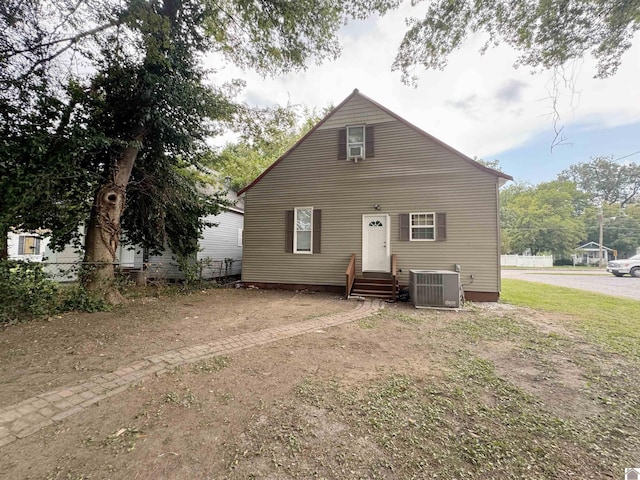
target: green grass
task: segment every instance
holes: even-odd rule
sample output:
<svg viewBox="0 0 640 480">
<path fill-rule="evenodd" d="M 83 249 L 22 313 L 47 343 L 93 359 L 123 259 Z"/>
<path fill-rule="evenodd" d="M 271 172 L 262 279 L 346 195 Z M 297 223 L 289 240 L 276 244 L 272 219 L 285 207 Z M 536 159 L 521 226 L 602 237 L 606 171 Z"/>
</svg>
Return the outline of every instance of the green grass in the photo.
<svg viewBox="0 0 640 480">
<path fill-rule="evenodd" d="M 337 383 L 308 380 L 296 391 L 300 400 L 323 412 L 330 423 L 340 425 L 346 439 L 359 438 L 375 443 L 377 453 L 374 459 L 359 458 L 361 451 L 348 449 L 339 461 L 344 472 L 354 472 L 362 465 L 368 465 L 368 470 L 348 478 L 562 478 L 564 473 L 579 466 L 570 449 L 579 449 L 582 462 L 593 463 L 593 458 L 587 458 L 589 435 L 572 423 L 550 414 L 538 400 L 497 376 L 492 363 L 462 351 L 452 360 L 451 371 L 443 377 L 420 378 L 404 374 L 393 374 L 354 388 L 344 387 Z M 285 466 L 287 462 L 280 452 L 291 453 L 285 439 L 271 435 L 268 445 L 257 445 L 258 450 L 272 449 L 270 453 L 281 456 L 277 464 Z M 316 435 L 307 425 L 296 432 L 300 451 L 312 450 Z M 296 410 L 292 409 L 267 429 L 276 430 L 289 419 L 296 416 Z M 291 469 L 292 476 L 304 477 L 309 473 Z"/>
<path fill-rule="evenodd" d="M 565 314 L 575 317 L 575 326 L 597 343 L 613 351 L 635 359 L 640 359 L 640 301 L 626 299 L 579 290 L 511 279 L 504 279 L 502 283 L 503 287 L 501 297 L 504 302 L 516 305 L 525 306 L 537 309 Z"/>
</svg>

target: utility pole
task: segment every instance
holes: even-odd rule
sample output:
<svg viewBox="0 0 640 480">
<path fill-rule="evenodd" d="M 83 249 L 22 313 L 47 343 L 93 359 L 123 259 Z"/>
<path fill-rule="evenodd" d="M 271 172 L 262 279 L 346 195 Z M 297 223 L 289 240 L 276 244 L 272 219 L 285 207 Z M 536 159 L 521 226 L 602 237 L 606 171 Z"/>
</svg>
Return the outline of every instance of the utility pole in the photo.
<svg viewBox="0 0 640 480">
<path fill-rule="evenodd" d="M 603 243 L 603 208 L 601 202 L 600 206 L 599 217 L 599 267 L 604 268 Z"/>
</svg>

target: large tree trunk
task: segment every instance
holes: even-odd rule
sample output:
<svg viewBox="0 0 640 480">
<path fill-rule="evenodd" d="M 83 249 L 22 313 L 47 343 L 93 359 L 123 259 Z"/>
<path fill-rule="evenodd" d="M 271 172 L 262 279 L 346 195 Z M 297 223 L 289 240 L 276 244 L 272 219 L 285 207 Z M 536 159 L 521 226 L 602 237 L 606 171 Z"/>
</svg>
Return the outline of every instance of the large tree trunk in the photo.
<svg viewBox="0 0 640 480">
<path fill-rule="evenodd" d="M 143 135 L 139 135 L 116 161 L 110 181 L 101 186 L 96 194 L 85 238 L 85 255 L 82 276 L 83 285 L 90 291 L 103 297 L 109 304 L 118 304 L 123 302 L 123 298 L 114 285 L 116 252 L 120 239 L 121 228 L 120 221 L 125 208 L 126 200 L 126 190 L 136 158 L 138 154 Z"/>
<path fill-rule="evenodd" d="M 0 261 L 8 259 L 8 238 L 9 228 L 2 225 L 0 225 Z"/>
</svg>

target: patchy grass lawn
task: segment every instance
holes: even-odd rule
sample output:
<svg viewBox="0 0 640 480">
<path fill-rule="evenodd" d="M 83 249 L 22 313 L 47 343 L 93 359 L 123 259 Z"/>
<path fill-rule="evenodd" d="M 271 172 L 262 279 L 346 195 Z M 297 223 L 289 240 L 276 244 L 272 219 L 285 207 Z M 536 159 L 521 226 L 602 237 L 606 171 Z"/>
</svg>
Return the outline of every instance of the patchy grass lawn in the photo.
<svg viewBox="0 0 640 480">
<path fill-rule="evenodd" d="M 127 391 L 33 435 L 3 447 L 1 478 L 90 479 L 274 478 L 391 479 L 623 478 L 625 467 L 640 466 L 640 387 L 637 355 L 590 328 L 589 309 L 567 312 L 558 306 L 578 297 L 551 298 L 547 291 L 543 310 L 507 305 L 473 305 L 461 312 L 416 310 L 407 305 L 390 305 L 380 312 L 353 323 L 187 365 L 161 376 L 147 379 Z M 260 314 L 274 325 L 279 311 L 286 307 L 285 299 L 247 291 L 239 297 L 232 292 L 228 298 L 244 300 L 224 307 L 228 319 L 246 319 L 253 294 L 260 302 Z M 188 299 L 193 311 L 179 310 L 182 336 L 195 339 L 203 329 L 204 299 L 194 295 Z M 152 342 L 159 326 L 171 321 L 172 310 L 160 300 L 152 307 L 164 312 L 165 318 L 148 317 L 143 324 L 148 337 L 137 342 Z M 537 301 L 531 292 L 539 285 L 527 284 L 520 294 L 521 282 L 505 281 L 505 298 L 515 302 Z M 298 296 L 289 300 L 315 311 L 337 311 L 333 303 L 316 296 Z M 620 335 L 640 320 L 637 314 L 628 326 L 610 322 L 610 335 Z M 15 339 L 29 343 L 31 331 L 18 324 Z M 221 322 L 226 332 L 230 327 L 222 317 L 208 320 Z M 225 302 L 225 292 L 218 292 L 216 302 Z M 80 321 L 77 336 L 84 335 Z M 257 328 L 245 320 L 245 328 Z"/>
<path fill-rule="evenodd" d="M 525 306 L 542 310 L 570 315 L 575 319 L 576 326 L 586 335 L 595 342 L 612 350 L 634 358 L 640 361 L 640 302 L 634 300 L 587 292 L 580 290 L 510 279 L 503 279 L 503 286 L 502 301 L 516 305 Z"/>
</svg>

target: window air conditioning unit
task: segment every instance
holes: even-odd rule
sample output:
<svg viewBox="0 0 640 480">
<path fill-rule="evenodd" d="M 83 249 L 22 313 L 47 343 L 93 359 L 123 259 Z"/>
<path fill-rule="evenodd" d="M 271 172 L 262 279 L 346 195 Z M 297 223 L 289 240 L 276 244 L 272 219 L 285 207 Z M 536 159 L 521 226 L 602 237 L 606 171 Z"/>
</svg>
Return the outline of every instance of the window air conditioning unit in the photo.
<svg viewBox="0 0 640 480">
<path fill-rule="evenodd" d="M 349 152 L 348 159 L 357 162 L 358 160 L 362 160 L 363 156 L 363 147 L 361 146 L 351 146 L 353 147 L 349 147 Z"/>
<path fill-rule="evenodd" d="M 461 293 L 459 272 L 439 270 L 410 270 L 409 281 L 409 287 L 411 299 L 416 308 L 439 307 L 459 308 L 461 304 Z"/>
</svg>

